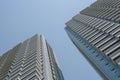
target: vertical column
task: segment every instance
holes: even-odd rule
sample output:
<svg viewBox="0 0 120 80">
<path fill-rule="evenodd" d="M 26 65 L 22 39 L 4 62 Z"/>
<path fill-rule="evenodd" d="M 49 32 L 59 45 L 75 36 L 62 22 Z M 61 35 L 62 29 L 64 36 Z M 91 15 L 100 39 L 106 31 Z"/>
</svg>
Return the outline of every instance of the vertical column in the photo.
<svg viewBox="0 0 120 80">
<path fill-rule="evenodd" d="M 47 47 L 46 41 L 44 37 L 42 35 L 41 37 L 42 43 L 41 41 L 42 45 L 42 51 L 43 55 L 44 65 L 43 65 L 45 69 L 44 68 L 45 73 L 45 77 L 46 75 L 45 80 L 53 80 L 52 77 L 52 72 L 51 74 L 52 71 L 51 70 L 49 58 Z"/>
</svg>

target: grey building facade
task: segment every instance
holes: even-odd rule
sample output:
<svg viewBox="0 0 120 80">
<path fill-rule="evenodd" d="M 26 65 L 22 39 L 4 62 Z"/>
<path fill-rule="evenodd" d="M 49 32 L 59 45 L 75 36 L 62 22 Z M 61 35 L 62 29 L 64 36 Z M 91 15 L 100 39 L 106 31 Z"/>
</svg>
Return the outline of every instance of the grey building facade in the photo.
<svg viewBox="0 0 120 80">
<path fill-rule="evenodd" d="M 64 80 L 62 73 L 57 62 L 56 58 L 52 49 L 45 39 L 42 35 L 36 35 L 31 38 L 26 40 L 22 43 L 18 44 L 18 45 L 1 56 L 0 61 L 0 80 Z"/>
<path fill-rule="evenodd" d="M 66 23 L 66 25 L 65 29 L 72 42 L 73 42 L 78 49 L 85 57 L 89 62 L 102 77 L 105 80 L 120 80 L 120 0 L 97 0 L 97 1 L 88 7 L 83 10 L 78 14 L 71 19 L 71 20 Z"/>
</svg>

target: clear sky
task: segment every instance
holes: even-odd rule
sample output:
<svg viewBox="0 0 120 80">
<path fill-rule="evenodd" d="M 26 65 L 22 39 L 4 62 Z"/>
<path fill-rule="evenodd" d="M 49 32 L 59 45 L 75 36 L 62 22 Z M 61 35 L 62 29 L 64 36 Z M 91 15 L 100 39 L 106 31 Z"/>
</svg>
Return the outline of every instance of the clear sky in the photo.
<svg viewBox="0 0 120 80">
<path fill-rule="evenodd" d="M 89 64 L 80 53 L 70 40 L 67 35 L 64 29 L 65 25 L 65 23 L 69 20 L 74 16 L 80 12 L 80 10 L 81 10 L 88 6 L 96 0 L 0 0 L 0 55 L 1 55 L 13 47 L 20 42 L 21 42 L 37 33 L 38 34 L 43 34 L 47 40 L 54 50 L 57 56 L 57 58 L 61 67 L 65 80 L 102 80 L 98 74 L 96 72 Z"/>
</svg>

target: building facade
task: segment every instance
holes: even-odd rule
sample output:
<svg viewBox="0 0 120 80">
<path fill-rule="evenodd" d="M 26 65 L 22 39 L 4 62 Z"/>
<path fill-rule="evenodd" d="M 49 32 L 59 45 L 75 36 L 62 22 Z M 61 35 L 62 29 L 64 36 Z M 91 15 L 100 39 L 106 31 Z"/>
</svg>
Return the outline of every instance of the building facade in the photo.
<svg viewBox="0 0 120 80">
<path fill-rule="evenodd" d="M 22 43 L 18 44 L 18 45 L 1 56 L 0 61 L 0 80 L 64 80 L 62 73 L 57 62 L 56 58 L 52 49 L 45 39 L 42 35 L 36 35 L 31 38 L 26 40 Z"/>
<path fill-rule="evenodd" d="M 97 1 L 88 7 L 83 10 L 78 14 L 71 19 L 71 20 L 66 23 L 66 25 L 65 29 L 72 42 L 73 42 L 78 49 L 84 56 L 95 69 L 102 77 L 105 80 L 120 80 L 120 0 L 97 0 Z"/>
</svg>

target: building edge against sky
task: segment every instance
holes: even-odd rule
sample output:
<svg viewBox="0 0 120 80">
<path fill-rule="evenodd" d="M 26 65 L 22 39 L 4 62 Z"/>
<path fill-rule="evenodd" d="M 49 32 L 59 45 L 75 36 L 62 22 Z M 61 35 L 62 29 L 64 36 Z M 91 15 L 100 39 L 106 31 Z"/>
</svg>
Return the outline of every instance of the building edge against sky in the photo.
<svg viewBox="0 0 120 80">
<path fill-rule="evenodd" d="M 62 72 L 60 69 L 54 53 L 52 49 L 48 43 L 42 35 L 37 35 L 36 33 L 36 35 L 31 38 L 30 38 L 19 44 L 12 49 L 7 52 L 0 57 L 0 80 L 29 80 L 47 80 L 64 80 Z"/>
<path fill-rule="evenodd" d="M 71 19 L 71 20 L 66 23 L 66 25 L 65 29 L 69 37 L 74 44 L 78 49 L 84 56 L 95 69 L 101 76 L 104 80 L 120 80 L 120 17 L 119 12 L 120 12 L 119 8 L 120 2 L 119 0 L 97 0 L 96 2 L 91 5 L 80 12 L 80 14 L 78 14 Z"/>
</svg>

